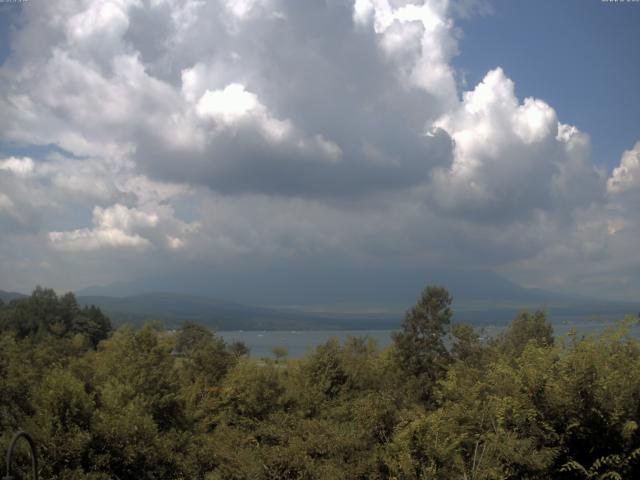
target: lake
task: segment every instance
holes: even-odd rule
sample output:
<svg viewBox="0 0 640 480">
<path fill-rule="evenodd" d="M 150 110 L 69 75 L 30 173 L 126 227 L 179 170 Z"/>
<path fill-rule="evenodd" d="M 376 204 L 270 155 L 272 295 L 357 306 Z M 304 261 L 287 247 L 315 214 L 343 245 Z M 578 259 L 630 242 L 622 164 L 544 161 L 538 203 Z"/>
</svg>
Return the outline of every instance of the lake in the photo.
<svg viewBox="0 0 640 480">
<path fill-rule="evenodd" d="M 220 331 L 216 333 L 222 336 L 226 342 L 237 341 L 243 341 L 250 349 L 250 355 L 257 358 L 268 357 L 273 357 L 272 349 L 277 346 L 288 348 L 288 358 L 298 358 L 303 356 L 319 345 L 323 344 L 332 338 L 337 338 L 342 342 L 349 336 L 367 337 L 372 338 L 382 347 L 388 346 L 391 342 L 391 330 L 328 330 L 324 331 Z"/>
<path fill-rule="evenodd" d="M 256 358 L 273 357 L 272 348 L 277 347 L 287 347 L 289 358 L 299 358 L 310 352 L 316 347 L 326 342 L 332 338 L 336 338 L 342 342 L 349 336 L 366 337 L 374 339 L 381 348 L 387 347 L 391 342 L 391 336 L 392 330 L 333 330 L 311 331 L 281 331 L 220 331 L 216 333 L 222 336 L 226 342 L 243 341 L 250 349 L 250 356 Z M 579 323 L 573 323 L 553 324 L 555 337 L 561 337 L 567 334 L 573 328 L 580 335 L 587 335 L 601 332 L 613 323 L 595 322 L 583 322 Z M 503 330 L 505 326 L 489 326 L 484 328 L 488 336 L 493 336 Z M 640 326 L 636 324 L 632 329 L 633 336 L 640 339 Z"/>
</svg>

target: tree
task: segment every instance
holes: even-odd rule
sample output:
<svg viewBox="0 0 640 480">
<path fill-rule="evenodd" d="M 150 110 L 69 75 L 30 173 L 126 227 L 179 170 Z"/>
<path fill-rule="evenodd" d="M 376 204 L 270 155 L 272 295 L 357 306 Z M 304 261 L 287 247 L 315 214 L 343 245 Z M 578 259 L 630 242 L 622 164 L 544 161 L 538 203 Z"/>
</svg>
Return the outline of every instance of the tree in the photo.
<svg viewBox="0 0 640 480">
<path fill-rule="evenodd" d="M 198 378 L 204 381 L 206 387 L 217 384 L 234 362 L 236 358 L 227 350 L 224 340 L 209 329 L 191 322 L 185 322 L 176 338 L 175 350 L 183 356 L 184 360 L 183 365 L 191 382 Z"/>
<path fill-rule="evenodd" d="M 272 352 L 275 358 L 277 363 L 282 362 L 288 355 L 288 350 L 286 347 L 282 346 L 276 346 L 272 348 Z"/>
<path fill-rule="evenodd" d="M 258 364 L 244 358 L 233 367 L 225 378 L 220 391 L 219 404 L 220 420 L 227 424 L 253 428 L 280 407 L 283 391 L 278 371 L 272 363 Z"/>
<path fill-rule="evenodd" d="M 9 331 L 19 339 L 31 337 L 42 341 L 45 337 L 72 338 L 82 334 L 94 348 L 102 340 L 106 339 L 112 331 L 111 322 L 96 305 L 80 308 L 73 293 L 69 292 L 59 297 L 53 290 L 36 287 L 30 297 L 12 301 L 0 314 L 0 331 Z"/>
<path fill-rule="evenodd" d="M 319 345 L 316 349 L 307 359 L 303 367 L 306 379 L 310 384 L 308 387 L 308 391 L 313 393 L 316 400 L 323 401 L 337 397 L 348 379 L 342 362 L 340 344 L 336 338 L 332 338 L 322 345 Z"/>
<path fill-rule="evenodd" d="M 420 381 L 423 399 L 429 396 L 431 390 L 437 381 L 443 377 L 450 357 L 443 341 L 452 315 L 451 305 L 453 300 L 446 288 L 435 286 L 429 286 L 424 289 L 417 304 L 407 311 L 401 332 L 394 332 L 393 337 L 395 345 L 397 360 L 404 371 L 410 375 L 417 377 Z"/>
<path fill-rule="evenodd" d="M 183 322 L 183 324 L 176 338 L 176 343 L 175 347 L 178 352 L 182 354 L 187 354 L 206 345 L 214 339 L 214 335 L 212 331 L 202 326 L 190 321 Z"/>
<path fill-rule="evenodd" d="M 475 330 L 471 325 L 463 324 L 454 324 L 451 329 L 451 334 L 453 341 L 451 349 L 452 357 L 457 360 L 465 362 L 471 365 L 476 365 L 483 361 L 486 351 L 485 347 L 480 337 L 480 333 Z"/>
<path fill-rule="evenodd" d="M 35 411 L 35 426 L 33 431 L 46 467 L 45 474 L 47 478 L 58 478 L 68 471 L 89 466 L 82 462 L 88 456 L 91 439 L 90 426 L 95 406 L 93 396 L 85 391 L 85 385 L 68 370 L 57 367 L 52 369 L 32 391 L 33 402 Z"/>
<path fill-rule="evenodd" d="M 245 357 L 249 355 L 250 351 L 249 347 L 245 343 L 241 341 L 236 340 L 227 345 L 227 351 L 235 358 Z"/>
<path fill-rule="evenodd" d="M 538 310 L 532 315 L 525 311 L 520 313 L 512 322 L 505 332 L 497 339 L 503 351 L 515 358 L 520 355 L 528 343 L 532 341 L 539 346 L 553 346 L 554 342 L 553 332 L 553 328 L 546 315 L 543 311 Z"/>
<path fill-rule="evenodd" d="M 71 336 L 79 334 L 84 335 L 95 348 L 100 341 L 107 339 L 112 330 L 110 319 L 102 313 L 98 307 L 91 305 L 82 309 L 73 317 L 72 322 L 67 335 Z"/>
</svg>

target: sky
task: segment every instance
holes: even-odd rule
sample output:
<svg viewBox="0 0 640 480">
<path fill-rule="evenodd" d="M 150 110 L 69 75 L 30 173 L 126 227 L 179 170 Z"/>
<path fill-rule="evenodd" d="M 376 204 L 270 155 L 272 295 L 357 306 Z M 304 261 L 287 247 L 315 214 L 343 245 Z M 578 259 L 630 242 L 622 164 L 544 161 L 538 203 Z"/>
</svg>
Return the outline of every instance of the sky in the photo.
<svg viewBox="0 0 640 480">
<path fill-rule="evenodd" d="M 28 291 L 38 284 L 64 290 L 143 278 L 185 278 L 194 270 L 223 278 L 228 275 L 283 285 L 319 272 L 327 279 L 332 272 L 383 272 L 387 282 L 412 271 L 492 272 L 527 287 L 616 299 L 637 300 L 640 289 L 640 210 L 640 51 L 640 3 L 591 0 L 534 1 L 430 0 L 170 0 L 30 1 L 0 5 L 0 289 Z"/>
</svg>

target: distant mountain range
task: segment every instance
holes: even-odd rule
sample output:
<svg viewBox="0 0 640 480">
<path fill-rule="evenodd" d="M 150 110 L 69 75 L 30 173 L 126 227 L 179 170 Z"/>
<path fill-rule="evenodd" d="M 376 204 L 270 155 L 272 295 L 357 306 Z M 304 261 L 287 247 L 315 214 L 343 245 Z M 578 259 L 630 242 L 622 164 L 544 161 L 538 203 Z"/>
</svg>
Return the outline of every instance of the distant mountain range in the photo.
<svg viewBox="0 0 640 480">
<path fill-rule="evenodd" d="M 0 298 L 3 302 L 7 303 L 13 300 L 22 298 L 26 297 L 26 295 L 21 293 L 13 292 L 11 292 L 0 290 Z"/>
<path fill-rule="evenodd" d="M 125 297 L 156 292 L 172 292 L 193 296 L 222 299 L 243 304 L 277 307 L 294 305 L 308 307 L 319 306 L 358 306 L 362 308 L 391 308 L 397 311 L 402 311 L 414 303 L 426 285 L 443 285 L 450 291 L 456 305 L 528 305 L 536 306 L 581 301 L 580 297 L 541 290 L 525 288 L 491 271 L 434 268 L 426 269 L 411 268 L 399 269 L 334 269 L 303 271 L 284 269 L 219 271 L 195 267 L 187 272 L 179 272 L 166 276 L 156 276 L 81 289 L 76 292 L 78 296 L 98 296 Z"/>
<path fill-rule="evenodd" d="M 399 275 L 385 275 L 379 271 L 371 278 L 363 273 L 329 278 L 325 274 L 311 278 L 297 277 L 298 282 L 291 282 L 282 274 L 278 281 L 265 282 L 261 291 L 252 282 L 266 279 L 258 276 L 239 287 L 240 277 L 230 278 L 217 295 L 210 293 L 219 283 L 210 279 L 194 289 L 197 293 L 185 292 L 195 281 L 179 284 L 172 280 L 137 281 L 84 289 L 75 292 L 79 303 L 97 305 L 110 316 L 115 324 L 130 323 L 138 324 L 157 319 L 170 328 L 177 327 L 187 319 L 221 330 L 312 330 L 350 329 L 355 330 L 394 329 L 400 326 L 405 310 L 415 303 L 423 285 L 428 283 L 446 285 L 454 297 L 454 320 L 479 325 L 498 325 L 508 323 L 521 310 L 545 309 L 553 322 L 572 322 L 596 319 L 606 321 L 619 319 L 628 314 L 638 315 L 640 303 L 597 300 L 534 289 L 526 289 L 497 275 L 478 272 L 430 272 L 434 282 L 424 282 L 424 273 L 412 271 Z M 23 295 L 18 293 L 0 291 L 0 299 L 7 302 Z M 180 287 L 178 291 L 149 290 L 162 285 Z M 245 301 L 236 301 L 241 295 L 238 289 L 246 295 Z M 291 287 L 283 293 L 282 284 Z"/>
<path fill-rule="evenodd" d="M 168 327 L 176 327 L 189 320 L 221 330 L 332 329 L 352 328 L 357 329 L 382 329 L 395 328 L 399 323 L 397 315 L 391 315 L 348 313 L 315 313 L 296 310 L 256 307 L 204 297 L 166 292 L 152 292 L 143 294 L 125 297 L 91 296 L 77 296 L 79 303 L 86 305 L 93 304 L 98 306 L 111 317 L 115 323 L 140 323 L 145 321 L 160 320 Z"/>
<path fill-rule="evenodd" d="M 172 293 L 153 292 L 129 297 L 79 296 L 78 301 L 83 305 L 93 304 L 98 306 L 109 315 L 116 324 L 127 323 L 137 324 L 152 320 L 159 320 L 169 327 L 177 327 L 187 319 L 220 330 L 334 330 L 344 329 L 358 330 L 398 329 L 404 314 L 403 309 L 385 311 L 350 309 L 340 310 L 336 307 L 324 309 L 320 307 L 310 308 L 303 307 L 273 308 L 257 307 L 196 296 Z M 454 304 L 454 320 L 479 325 L 497 325 L 509 323 L 523 309 L 533 310 L 539 308 L 546 310 L 553 322 L 573 322 L 594 320 L 612 321 L 640 311 L 640 304 L 583 300 L 560 303 L 518 305 L 514 303 L 493 305 L 488 302 L 466 305 Z"/>
<path fill-rule="evenodd" d="M 349 329 L 394 329 L 399 325 L 399 315 L 374 313 L 324 312 L 317 313 L 292 309 L 274 309 L 250 306 L 208 298 L 190 295 L 162 292 L 149 293 L 125 297 L 93 296 L 76 295 L 77 300 L 80 305 L 95 305 L 101 308 L 111 319 L 116 326 L 127 323 L 137 325 L 151 321 L 159 321 L 169 328 L 176 328 L 186 321 L 193 321 L 220 330 L 307 330 L 318 329 L 322 330 Z M 25 294 L 4 291 L 0 290 L 0 299 L 6 303 L 16 299 L 27 298 Z"/>
</svg>

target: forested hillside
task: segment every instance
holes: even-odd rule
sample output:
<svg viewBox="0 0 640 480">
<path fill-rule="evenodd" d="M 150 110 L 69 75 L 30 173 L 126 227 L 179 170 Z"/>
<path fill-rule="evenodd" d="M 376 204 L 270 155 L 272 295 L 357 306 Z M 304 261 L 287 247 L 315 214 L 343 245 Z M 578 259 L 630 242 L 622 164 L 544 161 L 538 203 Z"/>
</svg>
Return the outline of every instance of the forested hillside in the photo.
<svg viewBox="0 0 640 480">
<path fill-rule="evenodd" d="M 343 344 L 331 340 L 301 360 L 288 360 L 282 351 L 275 359 L 250 360 L 243 344 L 229 345 L 207 329 L 190 322 L 174 333 L 150 323 L 141 328 L 124 326 L 113 332 L 108 318 L 96 307 L 79 307 L 71 293 L 58 298 L 52 290 L 36 289 L 31 296 L 0 305 L 0 454 L 4 454 L 12 433 L 21 427 L 34 436 L 41 460 L 41 478 L 48 479 L 408 479 L 535 479 L 640 478 L 640 342 L 627 335 L 631 317 L 596 337 L 554 339 L 552 327 L 542 312 L 519 314 L 502 335 L 488 340 L 470 326 L 455 323 L 451 298 L 444 288 L 428 287 L 409 311 L 390 348 L 382 350 L 365 338 L 351 338 Z"/>
</svg>

